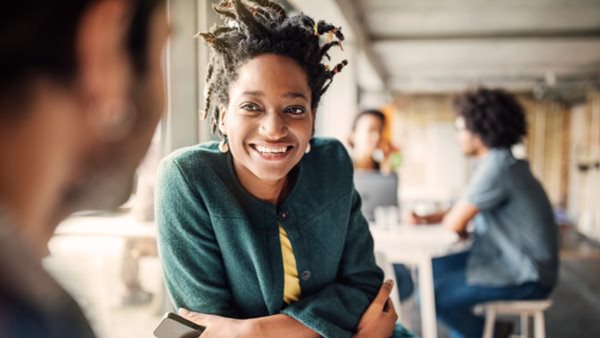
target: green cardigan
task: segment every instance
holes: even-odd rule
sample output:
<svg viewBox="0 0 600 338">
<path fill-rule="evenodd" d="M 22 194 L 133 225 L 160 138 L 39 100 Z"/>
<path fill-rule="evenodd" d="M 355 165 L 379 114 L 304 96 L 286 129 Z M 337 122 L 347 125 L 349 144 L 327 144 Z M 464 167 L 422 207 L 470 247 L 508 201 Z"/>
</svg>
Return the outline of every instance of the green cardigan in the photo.
<svg viewBox="0 0 600 338">
<path fill-rule="evenodd" d="M 157 189 L 156 216 L 159 232 L 159 246 L 167 287 L 176 307 L 184 307 L 194 311 L 238 318 L 252 318 L 282 313 L 292 317 L 325 337 L 348 337 L 352 335 L 362 314 L 376 294 L 382 282 L 383 274 L 374 262 L 373 241 L 362 213 L 360 198 L 353 186 L 353 174 L 351 161 L 342 144 L 335 140 L 313 138 L 312 151 L 306 154 L 294 170 L 297 175 L 296 182 L 286 200 L 277 206 L 257 199 L 248 193 L 240 184 L 234 172 L 231 154 L 221 154 L 214 142 L 180 150 L 162 160 Z M 285 228 L 293 247 L 300 279 L 301 297 L 299 301 L 288 305 L 283 302 L 284 276 L 278 224 Z"/>
</svg>

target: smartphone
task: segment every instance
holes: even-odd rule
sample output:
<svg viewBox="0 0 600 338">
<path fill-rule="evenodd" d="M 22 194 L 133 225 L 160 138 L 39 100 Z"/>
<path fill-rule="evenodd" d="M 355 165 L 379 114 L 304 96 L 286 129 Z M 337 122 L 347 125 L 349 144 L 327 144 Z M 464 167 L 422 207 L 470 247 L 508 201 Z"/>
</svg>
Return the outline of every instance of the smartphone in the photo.
<svg viewBox="0 0 600 338">
<path fill-rule="evenodd" d="M 202 334 L 206 328 L 190 321 L 174 313 L 168 312 L 153 331 L 155 337 L 160 338 L 196 338 Z"/>
</svg>

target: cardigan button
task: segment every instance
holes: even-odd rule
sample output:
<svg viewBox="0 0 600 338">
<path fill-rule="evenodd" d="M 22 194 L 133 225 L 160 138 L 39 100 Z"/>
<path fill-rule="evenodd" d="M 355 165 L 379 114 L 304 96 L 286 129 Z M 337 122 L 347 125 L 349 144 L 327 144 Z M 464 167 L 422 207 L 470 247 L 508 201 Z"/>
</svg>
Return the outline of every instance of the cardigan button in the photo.
<svg viewBox="0 0 600 338">
<path fill-rule="evenodd" d="M 311 272 L 308 270 L 306 270 L 301 273 L 301 278 L 304 282 L 305 281 L 309 280 L 311 276 Z"/>
<path fill-rule="evenodd" d="M 282 221 L 284 221 L 288 219 L 289 215 L 290 214 L 286 211 L 281 210 L 278 214 L 278 218 Z"/>
</svg>

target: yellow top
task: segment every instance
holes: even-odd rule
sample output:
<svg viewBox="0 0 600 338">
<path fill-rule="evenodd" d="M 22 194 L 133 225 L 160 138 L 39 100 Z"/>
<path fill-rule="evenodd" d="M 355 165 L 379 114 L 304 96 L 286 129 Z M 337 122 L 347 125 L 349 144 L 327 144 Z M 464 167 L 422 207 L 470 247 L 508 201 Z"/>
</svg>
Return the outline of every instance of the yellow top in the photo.
<svg viewBox="0 0 600 338">
<path fill-rule="evenodd" d="M 284 291 L 283 298 L 285 303 L 289 304 L 299 300 L 301 292 L 296 262 L 292 246 L 290 241 L 283 227 L 279 224 L 279 234 L 281 245 L 283 262 L 284 278 Z"/>
</svg>

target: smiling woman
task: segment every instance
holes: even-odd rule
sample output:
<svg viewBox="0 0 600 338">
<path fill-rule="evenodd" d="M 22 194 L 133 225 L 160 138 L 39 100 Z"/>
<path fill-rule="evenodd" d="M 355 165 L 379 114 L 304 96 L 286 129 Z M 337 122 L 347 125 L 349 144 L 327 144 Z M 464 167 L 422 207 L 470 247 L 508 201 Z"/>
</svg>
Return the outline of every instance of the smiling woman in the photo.
<svg viewBox="0 0 600 338">
<path fill-rule="evenodd" d="M 286 195 L 282 193 L 287 183 L 286 176 L 299 162 L 305 153 L 312 135 L 314 116 L 310 103 L 310 90 L 307 84 L 305 72 L 295 61 L 287 57 L 274 54 L 264 54 L 254 58 L 240 68 L 238 78 L 230 87 L 229 94 L 230 99 L 226 107 L 221 108 L 219 131 L 228 138 L 229 148 L 234 159 L 234 167 L 241 183 L 252 195 L 275 204 Z"/>
<path fill-rule="evenodd" d="M 352 184 L 352 163 L 342 144 L 334 140 L 313 138 L 315 115 L 319 100 L 334 76 L 346 63 L 342 62 L 331 68 L 321 63 L 330 48 L 339 44 L 343 36 L 338 28 L 324 22 L 316 23 L 305 15 L 288 17 L 278 5 L 266 0 L 243 2 L 239 1 L 221 1 L 214 9 L 226 18 L 228 24 L 201 35 L 212 48 L 213 55 L 209 66 L 207 82 L 206 112 L 222 140 L 176 151 L 162 162 L 157 194 L 157 218 L 161 255 L 168 289 L 175 305 L 197 312 L 185 316 L 208 328 L 201 337 L 348 337 L 354 334 L 367 337 L 390 337 L 397 318 L 394 309 L 385 305 L 392 286 L 386 283 L 377 299 L 373 301 L 382 284 L 382 272 L 375 264 L 372 239 L 366 222 L 360 211 L 360 199 Z"/>
</svg>

